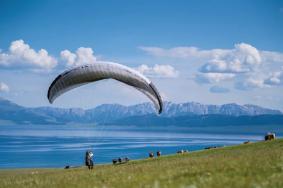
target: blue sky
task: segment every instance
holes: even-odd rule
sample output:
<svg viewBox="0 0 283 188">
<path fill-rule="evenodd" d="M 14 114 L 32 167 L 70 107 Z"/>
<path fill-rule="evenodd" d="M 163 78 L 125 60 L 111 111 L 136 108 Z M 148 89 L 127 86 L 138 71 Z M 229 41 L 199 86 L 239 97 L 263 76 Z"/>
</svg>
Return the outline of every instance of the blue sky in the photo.
<svg viewBox="0 0 283 188">
<path fill-rule="evenodd" d="M 234 1 L 191 1 L 187 0 L 167 1 L 137 1 L 86 1 L 6 1 L 0 0 L 0 96 L 26 106 L 41 106 L 49 105 L 46 97 L 46 93 L 49 85 L 57 74 L 73 66 L 98 61 L 110 61 L 127 65 L 140 71 L 154 81 L 165 99 L 175 102 L 182 102 L 193 101 L 211 104 L 236 103 L 244 104 L 251 103 L 283 110 L 283 1 L 238 0 Z M 59 98 L 52 106 L 65 107 L 78 107 L 89 108 L 104 103 L 134 104 L 147 101 L 146 97 L 132 89 L 113 81 L 102 81 L 101 83 L 91 84 L 74 90 Z M 69 56 L 76 56 L 75 61 L 70 61 Z M 85 56 L 83 61 L 79 60 L 81 56 Z M 64 50 L 69 53 L 62 54 Z"/>
</svg>

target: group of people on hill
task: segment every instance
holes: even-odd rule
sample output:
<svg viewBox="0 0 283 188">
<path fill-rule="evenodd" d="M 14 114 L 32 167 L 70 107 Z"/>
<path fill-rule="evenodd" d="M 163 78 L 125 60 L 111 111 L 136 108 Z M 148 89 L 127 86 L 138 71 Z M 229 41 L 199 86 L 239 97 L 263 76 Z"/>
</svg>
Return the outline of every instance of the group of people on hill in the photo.
<svg viewBox="0 0 283 188">
<path fill-rule="evenodd" d="M 89 150 L 87 150 L 85 154 L 85 164 L 88 168 L 89 170 L 93 169 L 94 164 L 93 160 L 93 156 L 94 156 L 93 152 Z M 120 164 L 125 163 L 129 161 L 129 159 L 127 156 L 126 158 L 122 158 L 114 159 L 112 160 L 113 164 Z M 161 151 L 157 151 L 156 154 L 157 157 L 160 157 L 161 155 Z M 149 155 L 150 158 L 154 158 L 154 153 L 152 152 L 150 152 Z"/>
<path fill-rule="evenodd" d="M 94 164 L 93 160 L 93 156 L 94 156 L 93 152 L 89 150 L 87 150 L 85 154 L 85 164 L 88 168 L 89 170 L 93 169 Z M 120 158 L 114 159 L 113 158 L 112 163 L 115 164 L 121 164 L 125 163 L 129 161 L 129 158 L 128 157 L 122 158 L 118 157 Z M 179 151 L 176 152 L 179 153 L 186 153 L 189 151 L 187 150 L 183 150 L 183 149 Z M 153 152 L 149 152 L 149 158 L 154 158 L 154 154 Z M 160 157 L 161 155 L 161 151 L 157 151 L 156 154 L 157 157 Z"/>
<path fill-rule="evenodd" d="M 85 154 L 85 164 L 90 170 L 93 169 L 94 164 L 93 160 L 93 156 L 94 156 L 93 152 L 89 150 L 87 150 Z M 114 159 L 113 158 L 112 163 L 115 164 L 121 164 L 125 163 L 129 161 L 129 158 L 128 157 L 122 158 L 118 157 L 120 158 Z M 153 152 L 149 152 L 149 158 L 154 158 L 154 154 Z M 181 150 L 176 153 L 186 153 L 189 151 L 187 150 Z M 156 154 L 157 157 L 160 157 L 161 155 L 161 151 L 157 151 Z"/>
<path fill-rule="evenodd" d="M 152 152 L 149 153 L 149 158 L 154 158 L 154 153 Z M 156 154 L 157 157 L 160 157 L 161 155 L 161 151 L 157 151 Z"/>
<path fill-rule="evenodd" d="M 116 159 L 112 159 L 112 163 L 115 164 L 120 164 L 127 163 L 130 159 L 128 157 L 122 158 L 120 157 Z"/>
</svg>

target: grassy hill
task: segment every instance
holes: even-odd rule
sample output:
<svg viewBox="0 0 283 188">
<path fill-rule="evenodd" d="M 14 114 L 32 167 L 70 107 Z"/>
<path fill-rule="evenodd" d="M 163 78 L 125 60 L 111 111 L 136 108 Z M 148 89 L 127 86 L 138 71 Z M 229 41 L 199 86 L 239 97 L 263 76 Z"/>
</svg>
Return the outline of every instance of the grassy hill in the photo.
<svg viewBox="0 0 283 188">
<path fill-rule="evenodd" d="M 283 139 L 273 141 L 261 142 L 243 145 L 207 150 L 185 154 L 180 154 L 168 156 L 164 156 L 156 159 L 150 159 L 134 161 L 121 165 L 102 165 L 96 166 L 91 172 L 85 168 L 67 169 L 32 169 L 0 170 L 0 187 L 58 187 L 65 188 L 79 187 L 84 188 L 93 187 L 119 187 L 123 188 L 142 187 L 163 187 L 197 188 L 244 187 L 251 187 L 256 188 L 265 187 L 272 188 L 274 187 L 283 188 Z"/>
</svg>

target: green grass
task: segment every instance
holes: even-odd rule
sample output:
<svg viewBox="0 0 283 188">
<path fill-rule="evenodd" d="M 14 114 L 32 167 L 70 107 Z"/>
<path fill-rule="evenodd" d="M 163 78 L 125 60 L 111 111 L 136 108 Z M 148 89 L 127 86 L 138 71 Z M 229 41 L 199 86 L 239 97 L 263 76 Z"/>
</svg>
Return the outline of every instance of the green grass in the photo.
<svg viewBox="0 0 283 188">
<path fill-rule="evenodd" d="M 65 188 L 79 187 L 84 188 L 93 187 L 116 187 L 120 188 L 145 187 L 160 187 L 164 188 L 169 187 L 192 188 L 207 188 L 212 187 L 217 188 L 226 187 L 249 187 L 256 188 L 267 187 L 269 188 L 274 187 L 283 188 L 283 139 L 273 141 L 261 142 L 243 145 L 207 150 L 185 154 L 181 154 L 161 157 L 157 159 L 150 159 L 134 161 L 121 165 L 102 165 L 96 166 L 91 172 L 85 168 L 69 169 L 30 169 L 0 170 L 0 187 L 34 187 L 38 188 L 43 187 L 58 187 Z"/>
</svg>

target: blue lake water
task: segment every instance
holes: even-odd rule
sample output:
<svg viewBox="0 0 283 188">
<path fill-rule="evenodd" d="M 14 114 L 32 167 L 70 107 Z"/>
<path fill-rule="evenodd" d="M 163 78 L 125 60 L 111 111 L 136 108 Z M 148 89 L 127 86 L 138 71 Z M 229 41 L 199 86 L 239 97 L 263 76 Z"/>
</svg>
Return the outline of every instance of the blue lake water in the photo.
<svg viewBox="0 0 283 188">
<path fill-rule="evenodd" d="M 89 149 L 93 150 L 94 154 L 94 160 L 96 164 L 106 163 L 110 163 L 113 158 L 122 157 L 128 157 L 131 159 L 138 159 L 147 158 L 150 151 L 155 152 L 159 150 L 164 154 L 172 154 L 181 149 L 186 149 L 190 151 L 199 150 L 209 146 L 223 146 L 239 144 L 249 140 L 254 141 L 262 140 L 265 133 L 269 131 L 276 132 L 277 136 L 283 137 L 283 127 L 275 125 L 263 126 L 236 126 L 214 127 L 158 127 L 152 126 L 148 127 L 122 126 L 102 126 L 80 125 L 8 125 L 0 126 L 0 168 L 19 168 L 42 167 L 63 167 L 67 165 L 76 166 L 83 165 L 85 151 Z"/>
</svg>

